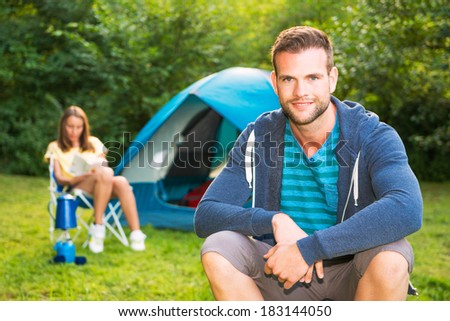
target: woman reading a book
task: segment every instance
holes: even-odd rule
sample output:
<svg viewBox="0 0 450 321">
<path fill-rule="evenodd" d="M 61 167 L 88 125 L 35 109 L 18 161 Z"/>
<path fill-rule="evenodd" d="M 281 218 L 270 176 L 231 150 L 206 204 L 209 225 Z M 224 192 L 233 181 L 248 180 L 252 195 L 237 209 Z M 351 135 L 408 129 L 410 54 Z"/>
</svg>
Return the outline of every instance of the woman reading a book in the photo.
<svg viewBox="0 0 450 321">
<path fill-rule="evenodd" d="M 90 129 L 88 119 L 84 111 L 80 107 L 72 106 L 66 109 L 60 121 L 58 139 L 50 143 L 44 157 L 48 160 L 53 157 L 54 163 L 54 175 L 58 184 L 80 189 L 94 198 L 94 222 L 90 227 L 89 232 L 90 236 L 89 247 L 92 252 L 99 253 L 103 251 L 103 243 L 105 236 L 105 225 L 103 225 L 103 218 L 106 207 L 110 199 L 117 197 L 121 203 L 124 214 L 131 231 L 130 238 L 132 250 L 141 251 L 145 249 L 145 235 L 140 229 L 136 203 L 132 190 L 127 180 L 123 177 L 114 175 L 112 169 L 108 167 L 105 156 L 107 151 L 102 142 L 97 138 L 90 135 Z"/>
</svg>

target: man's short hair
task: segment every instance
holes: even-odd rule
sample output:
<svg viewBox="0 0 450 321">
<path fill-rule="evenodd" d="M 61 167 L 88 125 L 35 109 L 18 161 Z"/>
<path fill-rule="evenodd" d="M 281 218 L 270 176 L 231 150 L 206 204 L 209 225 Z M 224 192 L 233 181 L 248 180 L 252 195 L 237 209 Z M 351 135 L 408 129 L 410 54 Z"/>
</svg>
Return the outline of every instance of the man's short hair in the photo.
<svg viewBox="0 0 450 321">
<path fill-rule="evenodd" d="M 306 26 L 297 26 L 285 30 L 280 33 L 271 49 L 272 63 L 275 72 L 277 72 L 275 60 L 277 54 L 282 52 L 295 53 L 299 53 L 308 49 L 316 48 L 325 50 L 327 57 L 327 69 L 329 73 L 334 66 L 333 57 L 333 49 L 331 41 L 327 35 L 327 34 L 322 31 L 312 27 Z"/>
</svg>

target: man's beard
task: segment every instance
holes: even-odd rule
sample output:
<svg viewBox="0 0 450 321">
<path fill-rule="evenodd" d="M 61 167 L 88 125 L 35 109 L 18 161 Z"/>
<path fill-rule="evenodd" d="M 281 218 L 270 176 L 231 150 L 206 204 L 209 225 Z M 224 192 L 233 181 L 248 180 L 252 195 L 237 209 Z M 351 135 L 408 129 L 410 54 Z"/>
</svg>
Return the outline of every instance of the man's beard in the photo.
<svg viewBox="0 0 450 321">
<path fill-rule="evenodd" d="M 294 124 L 298 126 L 307 125 L 311 123 L 321 116 L 327 109 L 330 104 L 330 98 L 326 101 L 322 101 L 318 99 L 313 100 L 315 106 L 313 111 L 305 118 L 300 118 L 296 112 L 294 107 L 289 108 L 289 102 L 285 103 L 280 102 L 283 111 Z"/>
</svg>

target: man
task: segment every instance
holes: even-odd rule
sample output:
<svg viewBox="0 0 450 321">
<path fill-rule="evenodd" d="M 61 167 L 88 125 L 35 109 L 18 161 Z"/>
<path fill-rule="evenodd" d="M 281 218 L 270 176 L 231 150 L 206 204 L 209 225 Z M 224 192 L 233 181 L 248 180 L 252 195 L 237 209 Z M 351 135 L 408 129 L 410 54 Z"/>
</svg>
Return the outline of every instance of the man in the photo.
<svg viewBox="0 0 450 321">
<path fill-rule="evenodd" d="M 342 102 L 332 96 L 338 80 L 338 70 L 334 67 L 332 45 L 326 34 L 312 27 L 295 27 L 281 32 L 272 47 L 272 61 L 274 69 L 271 79 L 282 108 L 262 115 L 242 132 L 230 154 L 230 161 L 208 190 L 199 205 L 195 215 L 195 230 L 200 237 L 207 237 L 202 249 L 202 262 L 216 300 L 402 300 L 406 298 L 409 279 L 413 264 L 413 251 L 404 237 L 420 229 L 422 220 L 422 198 L 417 180 L 409 166 L 403 144 L 395 131 L 357 103 L 346 101 Z M 249 208 L 244 205 L 253 194 L 253 206 Z"/>
</svg>

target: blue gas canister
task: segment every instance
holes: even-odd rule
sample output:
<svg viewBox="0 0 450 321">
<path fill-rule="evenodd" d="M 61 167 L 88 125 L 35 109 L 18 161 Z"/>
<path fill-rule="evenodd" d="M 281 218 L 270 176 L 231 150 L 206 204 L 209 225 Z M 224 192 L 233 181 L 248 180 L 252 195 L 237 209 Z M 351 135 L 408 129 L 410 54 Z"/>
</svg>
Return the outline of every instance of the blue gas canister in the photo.
<svg viewBox="0 0 450 321">
<path fill-rule="evenodd" d="M 55 244 L 54 249 L 58 255 L 55 256 L 63 258 L 64 256 L 66 264 L 67 263 L 71 263 L 75 262 L 76 251 L 75 246 L 71 240 L 67 240 L 69 241 L 59 241 Z"/>
</svg>

